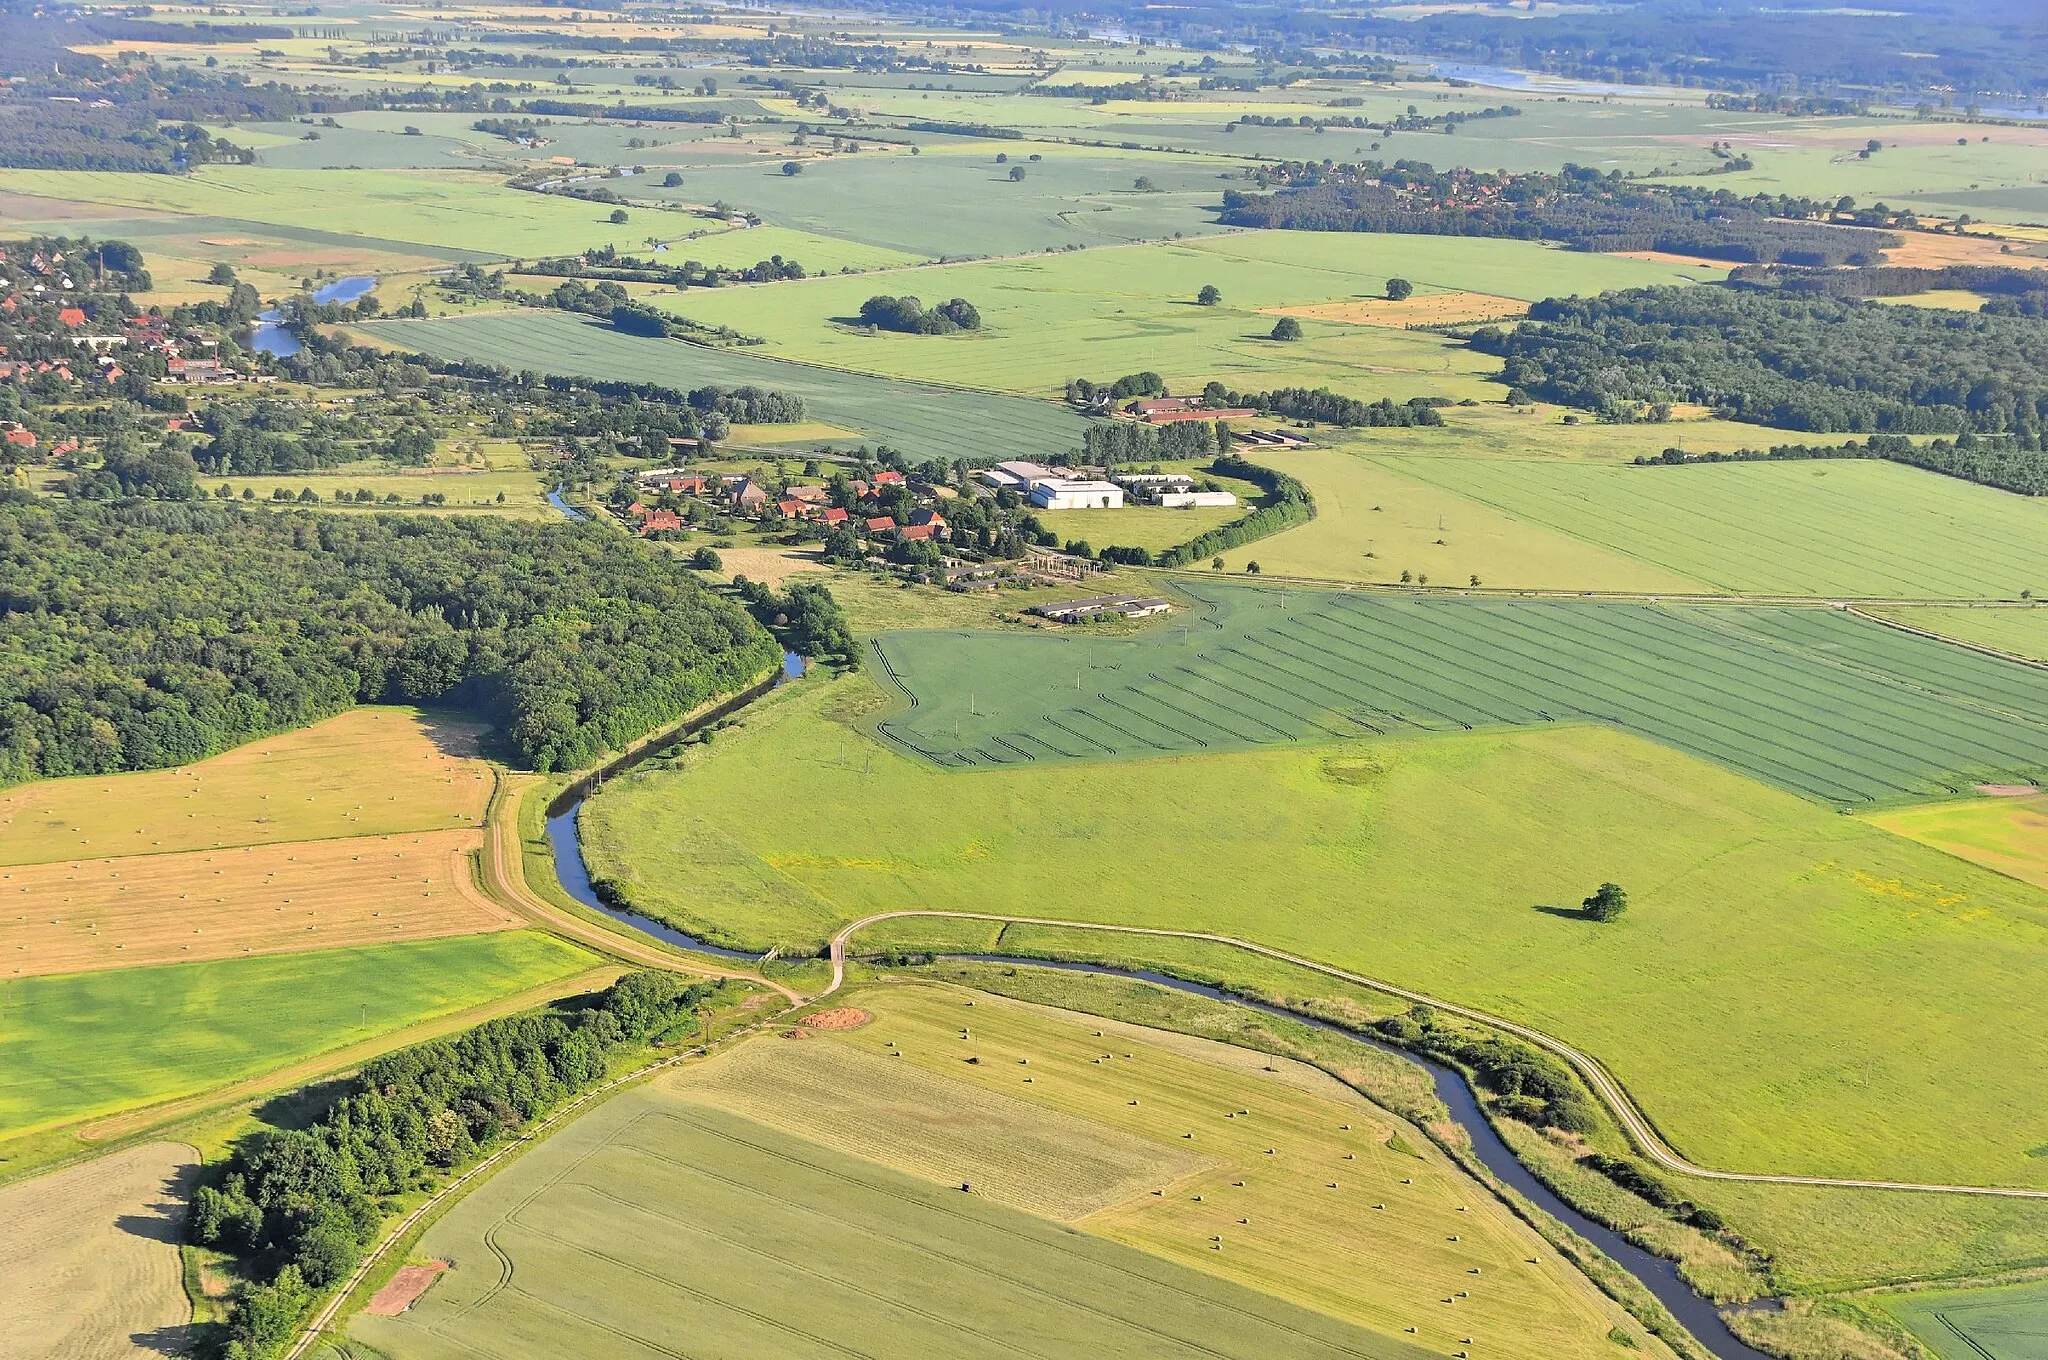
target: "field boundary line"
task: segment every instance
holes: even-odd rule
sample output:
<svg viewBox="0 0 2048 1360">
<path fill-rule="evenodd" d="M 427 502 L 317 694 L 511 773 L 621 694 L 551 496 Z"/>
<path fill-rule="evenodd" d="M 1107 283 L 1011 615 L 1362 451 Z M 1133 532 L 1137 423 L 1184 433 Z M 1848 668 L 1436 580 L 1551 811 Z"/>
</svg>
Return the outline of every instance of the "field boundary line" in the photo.
<svg viewBox="0 0 2048 1360">
<path fill-rule="evenodd" d="M 821 1000 L 839 989 L 844 982 L 847 947 L 852 936 L 868 926 L 900 918 L 950 918 L 1190 940 L 1224 945 L 1302 968 L 1452 1014 L 1515 1035 L 1566 1061 L 1594 1090 L 1641 1152 L 1668 1170 L 1690 1176 L 1723 1181 L 2048 1200 L 2048 1190 L 1716 1170 L 1693 1163 L 1671 1148 L 1625 1088 L 1596 1058 L 1537 1029 L 1482 1011 L 1263 945 L 1215 933 L 961 911 L 906 909 L 870 914 L 843 927 L 829 941 L 832 981 L 815 999 Z"/>
<path fill-rule="evenodd" d="M 1845 613 L 1885 627 L 1975 652 L 1997 659 L 2038 669 L 2048 670 L 2048 662 L 1927 630 L 1884 616 L 1868 612 L 1854 604 L 1844 603 L 1840 607 Z"/>
</svg>

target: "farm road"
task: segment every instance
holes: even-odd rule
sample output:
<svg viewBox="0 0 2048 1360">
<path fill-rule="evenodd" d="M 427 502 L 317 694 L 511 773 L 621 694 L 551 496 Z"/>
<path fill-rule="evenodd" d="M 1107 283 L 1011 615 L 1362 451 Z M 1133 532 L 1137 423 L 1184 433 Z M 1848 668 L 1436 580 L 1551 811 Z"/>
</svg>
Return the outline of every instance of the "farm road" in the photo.
<svg viewBox="0 0 2048 1360">
<path fill-rule="evenodd" d="M 1837 1188 L 1864 1189 L 2048 1200 L 2048 1189 L 1920 1183 L 1715 1170 L 1694 1164 L 1670 1147 L 1620 1083 L 1595 1058 L 1541 1031 L 1488 1013 L 1262 945 L 1222 935 L 1201 932 L 956 911 L 900 910 L 872 914 L 843 927 L 830 941 L 832 980 L 815 1001 L 831 994 L 844 983 L 847 943 L 861 929 L 887 920 L 918 917 L 962 919 L 1132 935 L 1186 939 L 1223 945 L 1283 962 L 1468 1019 L 1513 1034 L 1566 1061 L 1587 1081 L 1645 1156 L 1672 1172 L 1715 1180 Z"/>
</svg>

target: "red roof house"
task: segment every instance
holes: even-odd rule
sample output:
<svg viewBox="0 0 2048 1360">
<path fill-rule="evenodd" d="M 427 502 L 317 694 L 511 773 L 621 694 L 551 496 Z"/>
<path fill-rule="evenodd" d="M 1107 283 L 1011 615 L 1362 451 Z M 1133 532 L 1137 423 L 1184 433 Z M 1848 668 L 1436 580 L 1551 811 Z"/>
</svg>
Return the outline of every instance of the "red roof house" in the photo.
<svg viewBox="0 0 2048 1360">
<path fill-rule="evenodd" d="M 896 532 L 900 539 L 916 541 L 927 541 L 935 539 L 942 533 L 942 526 L 930 524 L 904 526 Z"/>
<path fill-rule="evenodd" d="M 876 473 L 873 481 L 876 486 L 903 485 L 906 479 L 902 473 L 892 470 L 884 470 Z"/>
<path fill-rule="evenodd" d="M 62 309 L 59 314 L 59 319 L 62 324 L 75 327 L 85 325 L 87 321 L 86 313 L 78 308 L 72 307 Z"/>
<path fill-rule="evenodd" d="M 869 517 L 865 522 L 865 528 L 870 533 L 882 533 L 894 531 L 898 526 L 893 517 L 889 516 Z"/>
<path fill-rule="evenodd" d="M 661 531 L 681 531 L 684 527 L 684 522 L 676 512 L 667 510 L 656 510 L 646 515 L 640 526 L 640 533 L 646 535 Z"/>
<path fill-rule="evenodd" d="M 33 432 L 23 429 L 18 429 L 6 432 L 5 440 L 9 444 L 29 448 L 35 447 L 37 443 L 37 437 Z"/>
</svg>

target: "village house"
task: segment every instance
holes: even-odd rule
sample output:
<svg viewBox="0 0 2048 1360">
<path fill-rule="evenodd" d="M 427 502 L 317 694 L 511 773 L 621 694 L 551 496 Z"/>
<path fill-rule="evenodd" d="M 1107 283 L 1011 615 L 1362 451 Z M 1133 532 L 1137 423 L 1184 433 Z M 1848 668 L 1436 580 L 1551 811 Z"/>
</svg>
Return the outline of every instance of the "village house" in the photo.
<svg viewBox="0 0 2048 1360">
<path fill-rule="evenodd" d="M 872 534 L 881 534 L 893 532 L 898 526 L 896 521 L 893 517 L 884 515 L 866 519 L 864 526 L 867 533 Z"/>
</svg>

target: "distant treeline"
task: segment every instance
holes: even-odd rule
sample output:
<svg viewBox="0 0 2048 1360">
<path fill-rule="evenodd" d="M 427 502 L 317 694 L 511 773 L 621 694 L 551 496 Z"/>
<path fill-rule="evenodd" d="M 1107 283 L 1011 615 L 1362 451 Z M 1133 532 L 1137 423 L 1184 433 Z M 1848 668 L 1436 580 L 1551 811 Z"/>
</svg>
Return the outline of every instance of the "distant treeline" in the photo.
<svg viewBox="0 0 2048 1360">
<path fill-rule="evenodd" d="M 1570 165 L 1559 175 L 1494 176 L 1465 171 L 1436 172 L 1430 165 L 1403 161 L 1387 168 L 1368 163 L 1349 176 L 1310 175 L 1300 186 L 1263 196 L 1226 191 L 1222 221 L 1244 227 L 1461 236 L 1557 241 L 1587 251 L 1665 251 L 1747 263 L 1785 263 L 1820 266 L 1875 262 L 1903 240 L 1895 234 L 1780 216 L 1728 194 L 1674 186 L 1651 187 Z"/>
<path fill-rule="evenodd" d="M 1873 435 L 1863 441 L 1849 440 L 1837 445 L 1787 444 L 1728 452 L 1691 453 L 1673 446 L 1656 457 L 1638 456 L 1637 465 L 1681 465 L 1701 463 L 1836 459 L 1884 459 L 2028 496 L 2048 496 L 2048 451 L 2018 447 L 2011 440 L 1983 438 L 1966 432 L 1953 442 L 1941 438 L 1922 445 L 1900 435 Z"/>
<path fill-rule="evenodd" d="M 1593 299 L 1548 299 L 1532 307 L 1529 320 L 1510 330 L 1486 327 L 1472 335 L 1472 346 L 1505 360 L 1501 381 L 1544 399 L 1604 412 L 1661 402 L 1690 402 L 1710 407 L 1725 418 L 1804 431 L 1917 434 L 2011 434 L 2022 448 L 2039 448 L 2048 423 L 2047 324 L 2036 318 L 1890 306 L 1802 293 L 1667 287 L 1610 293 Z"/>
<path fill-rule="evenodd" d="M 1847 298 L 1905 297 L 1938 290 L 1956 290 L 1998 295 L 1985 303 L 1982 310 L 1991 314 L 2041 316 L 2048 297 L 2048 271 L 2007 266 L 1958 264 L 1941 267 L 1880 266 L 1856 269 L 1828 270 L 1789 269 L 1769 266 L 1744 266 L 1732 272 L 1730 281 L 1742 286 L 1779 289 L 1788 292 Z"/>
<path fill-rule="evenodd" d="M 207 504 L 42 502 L 17 491 L 0 493 L 0 782 L 186 764 L 263 734 L 304 726 L 360 702 L 439 702 L 476 708 L 496 721 L 522 758 L 539 770 L 579 768 L 685 713 L 715 693 L 742 688 L 776 660 L 774 642 L 739 609 L 708 590 L 675 558 L 592 524 L 517 524 L 484 517 L 328 516 Z"/>
<path fill-rule="evenodd" d="M 1024 135 L 1020 130 L 981 123 L 925 120 L 914 120 L 903 125 L 908 131 L 969 137 L 1014 140 L 1022 139 Z"/>
<path fill-rule="evenodd" d="M 1398 404 L 1388 397 L 1371 403 L 1338 394 L 1326 389 L 1285 388 L 1264 392 L 1236 392 L 1214 381 L 1205 386 L 1204 399 L 1211 407 L 1259 409 L 1281 417 L 1349 427 L 1382 428 L 1420 426 L 1440 426 L 1444 423 L 1438 407 L 1449 404 L 1447 399 L 1417 397 Z"/>
<path fill-rule="evenodd" d="M 194 1241 L 238 1258 L 244 1279 L 232 1299 L 223 1354 L 230 1360 L 268 1360 L 295 1338 L 319 1291 L 342 1283 L 380 1236 L 400 1197 L 433 1186 L 605 1078 L 614 1055 L 650 1040 L 671 1041 L 697 1033 L 696 1014 L 731 984 L 684 982 L 668 972 L 626 974 L 597 998 L 489 1021 L 464 1033 L 374 1058 L 344 1082 L 324 1113 L 307 1128 L 258 1133 L 239 1140 L 217 1180 L 199 1187 L 193 1197 L 188 1228 Z"/>
</svg>

